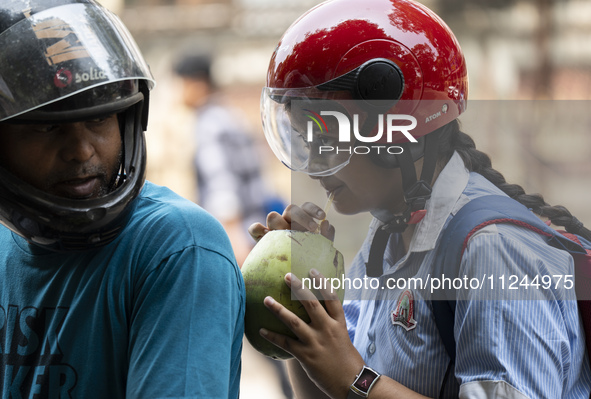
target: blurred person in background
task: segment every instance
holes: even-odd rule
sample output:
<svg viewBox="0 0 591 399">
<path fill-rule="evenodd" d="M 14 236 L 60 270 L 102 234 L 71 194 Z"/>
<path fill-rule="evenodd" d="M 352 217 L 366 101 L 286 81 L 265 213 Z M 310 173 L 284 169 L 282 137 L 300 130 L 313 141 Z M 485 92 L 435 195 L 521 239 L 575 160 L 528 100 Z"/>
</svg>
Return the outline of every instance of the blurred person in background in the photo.
<svg viewBox="0 0 591 399">
<path fill-rule="evenodd" d="M 212 58 L 210 54 L 202 53 L 186 53 L 179 56 L 174 66 L 175 73 L 182 79 L 182 98 L 185 105 L 195 111 L 196 122 L 192 128 L 196 145 L 194 160 L 198 203 L 211 213 L 221 222 L 229 236 L 239 265 L 243 263 L 255 243 L 248 233 L 248 227 L 253 223 L 265 217 L 268 212 L 282 210 L 284 205 L 280 199 L 272 195 L 262 173 L 262 158 L 245 116 L 238 109 L 229 106 L 216 86 L 212 74 Z M 264 358 L 278 373 L 282 389 L 287 398 L 291 397 L 291 389 L 282 363 L 269 358 Z M 258 354 L 248 347 L 244 354 L 258 358 Z"/>
<path fill-rule="evenodd" d="M 126 28 L 116 16 L 92 0 L 13 0 L 0 3 L 0 224 L 0 364 L 1 397 L 77 398 L 235 398 L 239 396 L 244 318 L 244 283 L 228 238 L 219 222 L 197 205 L 160 186 L 145 180 L 146 153 L 144 132 L 147 128 L 149 95 L 155 80 Z"/>
<path fill-rule="evenodd" d="M 180 55 L 174 66 L 175 73 L 182 79 L 182 98 L 185 105 L 194 110 L 196 120 L 193 129 L 196 146 L 194 158 L 195 175 L 197 180 L 197 202 L 221 222 L 229 236 L 239 265 L 241 265 L 255 243 L 247 232 L 250 224 L 265 217 L 269 210 L 281 209 L 283 205 L 277 197 L 272 196 L 261 169 L 261 154 L 245 117 L 238 109 L 231 107 L 225 102 L 212 77 L 212 56 L 204 53 L 189 53 Z"/>
</svg>

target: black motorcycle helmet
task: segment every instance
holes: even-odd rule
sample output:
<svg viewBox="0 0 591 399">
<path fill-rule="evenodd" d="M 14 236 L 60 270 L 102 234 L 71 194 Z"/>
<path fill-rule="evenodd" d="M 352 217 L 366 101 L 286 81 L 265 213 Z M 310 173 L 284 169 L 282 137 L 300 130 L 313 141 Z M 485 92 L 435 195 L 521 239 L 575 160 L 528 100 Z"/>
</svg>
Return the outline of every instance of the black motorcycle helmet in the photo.
<svg viewBox="0 0 591 399">
<path fill-rule="evenodd" d="M 83 250 L 104 245 L 112 241 L 123 227 L 127 212 L 141 190 L 145 180 L 146 154 L 144 132 L 147 127 L 149 90 L 155 85 L 150 71 L 128 31 L 116 16 L 92 0 L 11 0 L 0 4 L 0 126 L 1 135 L 3 123 L 66 123 L 98 118 L 116 113 L 119 119 L 123 145 L 123 157 L 116 187 L 109 193 L 96 199 L 76 200 L 54 196 L 37 189 L 0 167 L 0 222 L 35 245 L 57 251 Z"/>
</svg>

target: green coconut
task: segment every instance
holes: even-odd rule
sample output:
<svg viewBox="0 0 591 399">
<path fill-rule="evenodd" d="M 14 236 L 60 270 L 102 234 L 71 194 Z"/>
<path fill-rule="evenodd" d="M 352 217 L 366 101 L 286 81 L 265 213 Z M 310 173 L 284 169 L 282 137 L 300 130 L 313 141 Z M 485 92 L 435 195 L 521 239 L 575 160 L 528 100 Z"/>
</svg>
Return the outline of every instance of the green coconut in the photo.
<svg viewBox="0 0 591 399">
<path fill-rule="evenodd" d="M 342 254 L 334 248 L 332 241 L 317 233 L 288 230 L 275 230 L 266 234 L 255 246 L 246 259 L 241 269 L 245 282 L 246 298 L 245 335 L 250 343 L 258 352 L 275 359 L 289 359 L 293 356 L 260 336 L 259 332 L 261 328 L 296 338 L 290 330 L 266 308 L 262 301 L 269 295 L 309 324 L 310 318 L 302 304 L 292 297 L 291 291 L 284 281 L 284 276 L 290 272 L 301 279 L 310 277 L 309 271 L 313 268 L 319 271 L 325 278 L 342 280 L 344 272 L 344 262 Z M 337 293 L 342 303 L 344 295 L 344 290 L 339 289 Z M 321 294 L 311 289 L 324 306 Z M 330 280 L 327 280 L 328 287 L 331 287 Z"/>
</svg>

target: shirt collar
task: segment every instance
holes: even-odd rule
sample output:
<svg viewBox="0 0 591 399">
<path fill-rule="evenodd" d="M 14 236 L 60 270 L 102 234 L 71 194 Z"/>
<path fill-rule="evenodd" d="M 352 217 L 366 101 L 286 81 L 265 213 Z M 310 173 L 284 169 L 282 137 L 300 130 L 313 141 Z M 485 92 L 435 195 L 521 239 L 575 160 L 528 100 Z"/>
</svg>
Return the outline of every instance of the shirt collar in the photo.
<svg viewBox="0 0 591 399">
<path fill-rule="evenodd" d="M 410 243 L 409 252 L 419 252 L 428 251 L 434 249 L 438 238 L 448 217 L 460 199 L 462 194 L 466 187 L 469 179 L 470 173 L 465 167 L 463 161 L 458 153 L 454 153 L 437 178 L 434 185 L 431 197 L 426 204 L 426 214 L 422 221 L 417 224 L 416 230 Z"/>
</svg>

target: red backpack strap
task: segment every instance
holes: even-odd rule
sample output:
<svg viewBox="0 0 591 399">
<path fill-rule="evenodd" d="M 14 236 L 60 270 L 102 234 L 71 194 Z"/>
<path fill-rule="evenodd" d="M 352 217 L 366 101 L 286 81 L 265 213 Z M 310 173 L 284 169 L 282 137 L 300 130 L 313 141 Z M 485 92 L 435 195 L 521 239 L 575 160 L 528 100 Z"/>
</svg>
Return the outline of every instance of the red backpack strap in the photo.
<svg viewBox="0 0 591 399">
<path fill-rule="evenodd" d="M 586 248 L 577 235 L 561 230 L 556 230 L 564 236 L 580 245 L 587 253 L 587 255 L 591 255 L 591 249 Z"/>
</svg>

